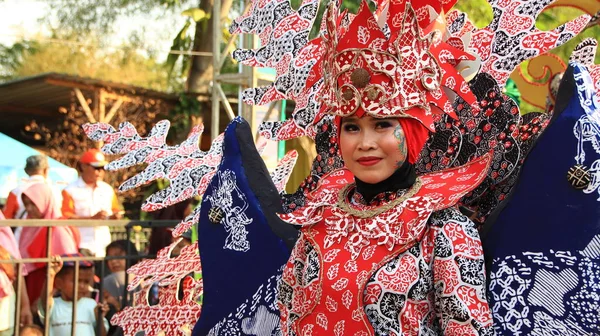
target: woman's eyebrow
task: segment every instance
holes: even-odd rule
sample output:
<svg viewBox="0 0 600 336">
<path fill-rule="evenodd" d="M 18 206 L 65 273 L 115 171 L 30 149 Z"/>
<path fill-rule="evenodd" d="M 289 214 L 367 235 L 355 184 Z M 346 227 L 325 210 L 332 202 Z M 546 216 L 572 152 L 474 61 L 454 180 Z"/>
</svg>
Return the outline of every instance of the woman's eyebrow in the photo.
<svg viewBox="0 0 600 336">
<path fill-rule="evenodd" d="M 396 120 L 399 118 L 397 117 L 386 117 L 384 118 L 372 118 L 372 121 L 376 122 L 379 121 L 391 121 Z"/>
<path fill-rule="evenodd" d="M 349 117 L 345 118 L 342 118 L 342 119 L 341 123 L 350 122 L 355 122 L 359 119 L 356 117 Z"/>
</svg>

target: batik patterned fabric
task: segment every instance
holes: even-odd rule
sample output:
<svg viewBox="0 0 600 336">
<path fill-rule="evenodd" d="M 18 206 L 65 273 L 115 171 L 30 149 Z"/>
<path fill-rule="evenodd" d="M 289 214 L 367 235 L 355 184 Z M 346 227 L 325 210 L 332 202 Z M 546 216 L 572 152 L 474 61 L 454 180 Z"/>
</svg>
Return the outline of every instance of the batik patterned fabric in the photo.
<svg viewBox="0 0 600 336">
<path fill-rule="evenodd" d="M 281 216 L 287 221 L 302 226 L 302 233 L 285 268 L 279 291 L 283 335 L 393 335 L 409 335 L 442 330 L 448 335 L 487 335 L 491 333 L 491 315 L 486 301 L 481 244 L 473 223 L 454 209 L 446 210 L 484 179 L 491 159 L 491 154 L 486 154 L 468 165 L 418 177 L 416 184 L 393 201 L 377 206 L 354 204 L 348 201 L 354 187 L 348 183 L 352 177 L 346 170 L 335 171 L 324 177 L 320 184 L 327 187 L 318 189 L 308 197 L 306 206 L 293 213 Z"/>
<path fill-rule="evenodd" d="M 146 163 L 147 167 L 122 185 L 119 190 L 128 190 L 161 178 L 170 180 L 169 187 L 154 194 L 144 203 L 143 210 L 155 210 L 195 196 L 203 196 L 209 210 L 220 209 L 205 216 L 205 223 L 222 215 L 219 228 L 226 233 L 222 243 L 222 249 L 249 255 L 252 247 L 249 228 L 265 225 L 265 218 L 281 222 L 274 212 L 281 212 L 281 193 L 298 156 L 294 150 L 286 155 L 270 175 L 259 156 L 251 135 L 243 140 L 244 153 L 254 153 L 253 158 L 237 165 L 235 169 L 217 170 L 221 166 L 223 134 L 214 140 L 210 150 L 204 153 L 197 148 L 203 126 L 195 126 L 186 140 L 181 145 L 169 146 L 164 142 L 169 129 L 169 121 L 161 121 L 155 126 L 147 137 L 141 137 L 130 123 L 122 123 L 118 130 L 107 124 L 85 124 L 84 129 L 91 139 L 106 142 L 102 149 L 107 154 L 126 154 L 107 165 L 107 169 L 114 170 Z M 113 323 L 122 326 L 127 335 L 134 335 L 137 331 L 144 330 L 151 336 L 165 332 L 170 335 L 185 333 L 199 319 L 201 307 L 197 299 L 202 293 L 202 280 L 177 283 L 191 273 L 202 271 L 196 245 L 184 248 L 180 256 L 169 258 L 174 244 L 158 252 L 157 260 L 144 260 L 127 271 L 133 275 L 130 289 L 140 285 L 142 294 L 136 294 L 136 306 L 124 310 L 115 316 Z M 206 305 L 219 315 L 210 321 L 211 314 L 200 321 L 212 323 L 202 334 L 239 304 L 264 281 L 277 272 L 289 255 L 289 248 L 298 235 L 296 230 L 279 223 L 277 227 L 253 231 L 263 239 L 253 248 L 274 257 L 272 268 L 269 262 L 264 262 L 264 275 L 260 278 L 260 270 L 253 267 L 255 282 L 249 281 L 247 291 L 234 291 L 233 302 L 220 294 L 228 291 L 230 282 L 217 280 L 215 285 L 210 276 L 205 278 L 211 291 L 204 296 Z M 247 270 L 237 264 L 237 260 L 246 265 L 250 265 L 247 259 L 206 253 L 205 257 L 211 270 L 216 261 L 213 257 L 224 257 L 215 263 L 225 268 Z M 197 207 L 192 214 L 175 228 L 173 234 L 176 238 L 198 221 L 202 207 Z M 154 283 L 158 283 L 160 301 L 159 305 L 151 306 L 146 298 Z M 259 202 L 244 182 L 249 178 L 260 185 L 251 186 L 261 195 Z M 230 144 L 229 157 L 226 161 L 230 163 L 239 157 L 240 150 L 230 149 L 236 144 Z M 236 125 L 243 122 L 236 118 L 229 140 L 236 142 Z M 220 298 L 216 304 L 223 310 L 213 308 L 214 298 Z M 180 289 L 184 294 L 184 299 L 178 298 Z M 205 193 L 212 179 L 211 190 Z M 280 239 L 273 232 L 287 238 Z M 262 215 L 261 210 L 266 210 L 268 215 Z"/>
<path fill-rule="evenodd" d="M 466 14 L 458 11 L 453 11 L 447 15 L 447 26 L 452 36 L 459 38 L 452 40 L 456 42 L 462 41 L 465 49 L 473 49 L 483 62 L 481 72 L 487 73 L 494 77 L 503 88 L 513 70 L 524 61 L 551 50 L 567 42 L 585 29 L 591 18 L 590 14 L 583 15 L 550 31 L 542 31 L 536 28 L 536 18 L 550 5 L 556 0 L 489 0 L 494 16 L 490 24 L 482 29 L 478 29 L 471 23 Z"/>
<path fill-rule="evenodd" d="M 199 318 L 202 308 L 199 302 L 200 297 L 203 293 L 201 280 L 195 280 L 189 275 L 201 271 L 196 244 L 184 247 L 180 255 L 174 258 L 170 257 L 172 249 L 180 242 L 176 241 L 168 247 L 160 250 L 155 260 L 145 260 L 131 267 L 127 273 L 134 275 L 127 290 L 132 290 L 139 286 L 139 290 L 134 295 L 134 305 L 125 308 L 113 316 L 110 323 L 121 327 L 125 335 L 135 335 L 142 330 L 147 336 L 170 335 L 187 335 L 195 322 Z M 150 305 L 148 299 L 154 284 L 158 285 L 158 304 Z"/>
<path fill-rule="evenodd" d="M 386 264 L 372 275 L 365 287 L 363 294 L 366 314 L 377 335 L 492 335 L 491 316 L 485 291 L 485 276 L 483 255 L 477 231 L 473 222 L 453 208 L 432 213 L 429 223 L 429 229 L 420 242 Z"/>
<path fill-rule="evenodd" d="M 298 153 L 295 149 L 285 154 L 283 158 L 279 161 L 276 167 L 270 174 L 270 176 L 275 186 L 279 193 L 284 194 L 285 192 L 285 188 L 298 158 Z"/>
<path fill-rule="evenodd" d="M 305 205 L 305 196 L 316 189 L 321 177 L 333 171 L 343 167 L 343 161 L 339 152 L 338 135 L 337 127 L 334 122 L 334 117 L 324 117 L 317 126 L 317 132 L 315 138 L 315 143 L 317 155 L 313 161 L 310 173 L 300 185 L 295 193 L 282 195 L 282 199 L 284 212 L 291 212 Z"/>
<path fill-rule="evenodd" d="M 577 63 L 586 67 L 589 73 L 590 78 L 593 86 L 596 92 L 600 92 L 600 64 L 595 64 L 595 57 L 598 47 L 598 41 L 592 38 L 588 38 L 583 40 L 580 44 L 578 44 L 571 54 L 570 61 L 571 62 Z M 600 12 L 598 14 L 600 17 Z"/>
<path fill-rule="evenodd" d="M 102 151 L 107 154 L 125 154 L 122 157 L 108 164 L 105 169 L 116 170 L 140 164 L 147 164 L 146 168 L 122 184 L 119 189 L 124 191 L 149 183 L 157 179 L 169 179 L 170 186 L 150 196 L 141 207 L 146 211 L 154 211 L 204 193 L 221 159 L 222 151 L 222 136 L 216 138 L 208 152 L 199 151 L 199 140 L 203 130 L 202 125 L 194 127 L 185 141 L 181 145 L 170 146 L 165 143 L 170 124 L 167 120 L 156 124 L 147 137 L 141 137 L 131 123 L 122 123 L 117 129 L 105 123 L 85 124 L 82 128 L 92 140 L 105 142 Z M 135 294 L 135 306 L 126 308 L 115 315 L 111 322 L 123 328 L 125 335 L 134 335 L 139 331 L 145 331 L 147 335 L 157 335 L 164 333 L 171 335 L 184 335 L 198 319 L 201 309 L 198 298 L 202 293 L 202 280 L 184 280 L 189 274 L 202 271 L 196 245 L 185 247 L 177 258 L 170 258 L 172 248 L 178 243 L 176 242 L 158 252 L 157 260 L 145 260 L 129 269 L 128 273 L 134 275 L 128 290 L 140 285 L 140 293 Z M 152 307 L 146 298 L 154 282 L 158 283 L 160 303 Z M 175 237 L 188 230 L 193 221 L 189 218 L 177 226 L 173 232 Z M 198 216 L 200 212 L 196 211 L 190 217 Z"/>
<path fill-rule="evenodd" d="M 197 281 L 190 277 L 185 277 L 178 282 L 172 283 L 161 288 L 158 293 L 158 297 L 160 304 L 153 306 L 148 306 L 148 291 L 152 286 L 147 287 L 147 289 L 134 294 L 134 305 L 130 307 L 126 307 L 111 319 L 111 324 L 122 326 L 124 335 L 136 335 L 143 331 L 146 336 L 172 335 L 183 336 L 188 335 L 193 323 L 192 321 L 197 320 L 200 315 L 201 307 L 198 301 L 201 294 L 201 281 Z M 183 292 L 183 298 L 179 295 Z"/>
<path fill-rule="evenodd" d="M 222 136 L 217 137 L 212 143 L 209 151 L 203 153 L 199 148 L 199 142 L 203 129 L 202 125 L 193 127 L 187 139 L 181 145 L 171 146 L 166 145 L 166 139 L 170 126 L 170 121 L 162 120 L 155 125 L 147 137 L 141 137 L 133 125 L 127 122 L 121 124 L 118 130 L 114 129 L 111 125 L 104 123 L 84 124 L 83 128 L 88 137 L 95 141 L 104 141 L 103 152 L 107 154 L 126 154 L 122 157 L 106 165 L 106 170 L 117 170 L 141 164 L 148 164 L 145 169 L 125 182 L 119 187 L 119 191 L 124 191 L 132 189 L 159 179 L 166 179 L 171 182 L 168 187 L 153 194 L 142 204 L 142 211 L 154 211 L 194 197 L 203 195 L 221 159 L 222 153 Z M 198 220 L 199 211 L 195 211 L 174 230 L 174 238 L 189 229 L 192 223 Z"/>
<path fill-rule="evenodd" d="M 253 1 L 249 13 L 236 19 L 230 27 L 230 33 L 253 33 L 260 37 L 262 47 L 256 50 L 237 50 L 232 54 L 235 59 L 247 65 L 276 68 L 278 79 L 270 86 L 248 89 L 244 91 L 243 98 L 245 102 L 255 104 L 266 104 L 274 100 L 289 99 L 295 100 L 294 118 L 285 122 L 265 123 L 261 125 L 261 134 L 268 138 L 283 140 L 305 135 L 314 135 L 311 123 L 319 108 L 315 96 L 322 82 L 315 83 L 314 87 L 306 87 L 306 81 L 310 70 L 318 60 L 317 45 L 308 44 L 308 36 L 318 11 L 318 1 L 312 0 L 304 0 L 297 11 L 293 10 L 288 0 L 261 1 Z"/>
<path fill-rule="evenodd" d="M 304 0 L 296 12 L 286 0 L 255 0 L 248 13 L 235 20 L 231 27 L 231 32 L 256 34 L 260 37 L 261 47 L 253 50 L 241 49 L 232 53 L 235 59 L 247 65 L 276 68 L 277 74 L 274 83 L 266 87 L 251 88 L 244 91 L 244 101 L 251 104 L 265 104 L 276 100 L 289 99 L 296 101 L 296 107 L 289 120 L 262 124 L 260 130 L 265 137 L 282 140 L 305 135 L 315 137 L 315 125 L 325 113 L 347 115 L 357 112 L 380 116 L 395 116 L 416 118 L 433 131 L 433 122 L 442 112 L 453 115 L 452 100 L 446 95 L 446 91 L 453 91 L 476 109 L 475 99 L 464 79 L 481 72 L 489 73 L 503 87 L 511 72 L 523 62 L 567 42 L 585 28 L 590 19 L 590 15 L 583 15 L 549 32 L 539 31 L 535 26 L 537 16 L 554 1 L 506 0 L 490 0 L 495 17 L 488 27 L 477 29 L 462 12 L 454 11 L 450 12 L 444 25 L 444 20 L 436 21 L 440 12 L 449 12 L 457 1 L 378 1 L 375 17 L 364 2 L 356 15 L 340 11 L 335 2 L 331 2 L 321 22 L 321 36 L 309 41 L 308 36 L 318 10 L 318 1 Z"/>
<path fill-rule="evenodd" d="M 262 284 L 252 296 L 245 301 L 235 310 L 218 322 L 209 332 L 207 336 L 228 336 L 251 335 L 264 336 L 281 335 L 279 312 L 277 305 L 277 292 L 278 284 L 281 279 L 282 268 L 277 273 L 269 278 L 266 283 Z"/>
<path fill-rule="evenodd" d="M 347 29 L 339 29 L 337 23 L 344 14 L 331 2 L 324 17 L 327 34 L 324 34 L 322 48 L 326 49 L 323 58 L 313 70 L 317 78 L 322 76 L 324 80 L 322 92 L 318 97 L 322 104 L 322 113 L 343 116 L 367 114 L 376 117 L 403 117 L 416 119 L 429 129 L 434 130 L 433 121 L 435 117 L 445 113 L 455 116 L 446 92 L 451 91 L 462 97 L 470 103 L 474 103 L 475 99 L 468 86 L 454 66 L 462 60 L 475 60 L 473 56 L 446 43 L 437 29 L 421 30 L 417 10 L 424 2 L 408 2 L 381 4 L 388 7 L 387 25 L 394 28 L 387 36 L 380 22 L 386 18 L 374 16 L 366 2 L 362 2 L 358 13 L 352 19 Z"/>
<path fill-rule="evenodd" d="M 445 114 L 436 124 L 436 132 L 431 134 L 423 149 L 415 167 L 418 174 L 430 172 L 463 165 L 493 149 L 494 155 L 487 178 L 474 190 L 463 198 L 459 203 L 474 212 L 478 224 L 483 223 L 486 219 L 509 194 L 517 179 L 511 176 L 517 176 L 531 146 L 543 132 L 551 117 L 549 114 L 533 112 L 521 117 L 518 107 L 513 100 L 505 96 L 495 80 L 489 75 L 484 73 L 477 76 L 468 83 L 476 97 L 479 108 L 475 110 L 461 98 L 455 99 L 454 107 L 459 118 L 455 119 Z"/>
<path fill-rule="evenodd" d="M 280 195 L 254 145 L 252 133 L 248 124 L 240 118 L 236 118 L 226 129 L 224 137 L 224 157 L 202 200 L 200 218 L 198 225 L 198 242 L 204 282 L 203 313 L 194 328 L 193 335 L 206 335 L 210 332 L 215 335 L 245 335 L 264 334 L 267 329 L 272 330 L 273 321 L 280 320 L 272 302 L 274 298 L 273 277 L 277 277 L 290 254 L 285 236 L 294 244 L 298 231 L 280 220 L 274 213 L 282 211 Z M 237 327 L 233 328 L 234 319 Z"/>
<path fill-rule="evenodd" d="M 564 111 L 556 111 L 557 115 L 531 152 L 521 174 L 521 180 L 511 201 L 500 215 L 484 242 L 486 254 L 492 264 L 490 270 L 490 300 L 497 335 L 596 335 L 600 329 L 600 287 L 597 280 L 600 276 L 600 230 L 597 224 L 597 215 L 600 210 L 597 189 L 599 184 L 597 170 L 600 157 L 600 102 L 594 92 L 592 80 L 584 66 L 572 65 L 565 75 L 561 90 L 573 90 L 565 96 L 563 91 L 559 95 L 559 99 L 570 99 Z"/>
</svg>

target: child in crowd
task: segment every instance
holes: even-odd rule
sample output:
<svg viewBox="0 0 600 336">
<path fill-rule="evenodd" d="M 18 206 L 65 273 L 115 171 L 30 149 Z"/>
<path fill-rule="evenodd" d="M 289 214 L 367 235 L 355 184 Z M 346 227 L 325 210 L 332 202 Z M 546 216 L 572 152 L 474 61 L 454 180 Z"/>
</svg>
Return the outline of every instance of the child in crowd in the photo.
<svg viewBox="0 0 600 336">
<path fill-rule="evenodd" d="M 134 244 L 126 240 L 117 240 L 109 244 L 106 249 L 106 255 L 108 259 L 106 262 L 110 273 L 112 273 L 103 278 L 102 284 L 104 291 L 104 298 L 119 311 L 122 304 L 125 293 L 125 280 L 127 265 L 126 256 L 129 249 L 129 255 L 134 256 L 138 256 L 138 252 Z M 138 261 L 134 259 L 129 262 L 130 267 Z M 116 257 L 123 257 L 121 259 Z"/>
<path fill-rule="evenodd" d="M 118 312 L 127 304 L 124 300 L 126 289 L 125 283 L 126 271 L 128 263 L 125 258 L 128 254 L 131 256 L 137 256 L 138 252 L 135 246 L 131 241 L 125 240 L 117 240 L 112 242 L 106 247 L 107 267 L 111 273 L 105 277 L 102 282 L 104 300 L 109 304 L 109 311 L 106 318 L 110 319 L 117 312 Z M 108 333 L 110 335 L 115 335 L 119 334 L 119 327 L 112 326 Z M 136 263 L 138 259 L 134 259 L 129 261 L 130 266 Z"/>
<path fill-rule="evenodd" d="M 131 241 L 125 240 L 117 240 L 112 242 L 106 247 L 107 265 L 111 273 L 115 273 L 119 272 L 126 271 L 127 263 L 125 258 L 127 255 L 129 248 L 129 254 L 132 256 L 137 256 L 138 252 L 135 246 Z M 134 264 L 138 261 L 134 259 L 130 261 L 130 265 Z M 122 258 L 115 258 L 113 259 L 109 257 L 124 257 Z"/>
<path fill-rule="evenodd" d="M 47 285 L 49 288 L 55 287 L 59 292 L 60 296 L 55 298 L 51 297 L 47 297 L 49 309 L 50 336 L 67 335 L 71 335 L 73 306 L 73 302 L 76 301 L 76 335 L 91 336 L 95 335 L 96 325 L 96 317 L 99 309 L 101 311 L 103 322 L 100 326 L 100 335 L 106 336 L 109 328 L 108 321 L 104 318 L 108 310 L 108 305 L 105 303 L 98 303 L 93 299 L 90 298 L 90 290 L 93 286 L 94 270 L 93 263 L 85 261 L 79 262 L 79 278 L 75 281 L 74 276 L 75 262 L 67 262 L 63 263 L 62 258 L 58 256 L 54 256 L 50 264 L 50 276 Z M 42 321 L 44 321 L 45 315 L 46 296 L 42 295 L 38 309 L 38 313 Z M 74 297 L 74 285 L 78 286 L 77 298 Z M 78 257 L 83 256 L 80 254 L 72 254 L 65 257 Z"/>
</svg>

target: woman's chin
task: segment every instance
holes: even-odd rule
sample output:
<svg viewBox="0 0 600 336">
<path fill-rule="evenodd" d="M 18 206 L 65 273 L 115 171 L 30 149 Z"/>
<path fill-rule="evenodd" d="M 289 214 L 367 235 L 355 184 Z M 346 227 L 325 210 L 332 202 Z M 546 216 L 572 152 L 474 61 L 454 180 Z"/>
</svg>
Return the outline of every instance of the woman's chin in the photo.
<svg viewBox="0 0 600 336">
<path fill-rule="evenodd" d="M 381 176 L 378 174 L 355 174 L 355 177 L 359 179 L 361 181 L 365 183 L 372 184 L 376 184 L 385 180 L 386 178 Z"/>
</svg>

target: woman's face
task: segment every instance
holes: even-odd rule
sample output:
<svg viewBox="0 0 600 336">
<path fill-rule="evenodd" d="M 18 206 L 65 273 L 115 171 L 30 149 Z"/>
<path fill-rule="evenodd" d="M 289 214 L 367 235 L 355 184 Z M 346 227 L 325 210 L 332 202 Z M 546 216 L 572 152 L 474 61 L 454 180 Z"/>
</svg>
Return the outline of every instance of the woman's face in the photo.
<svg viewBox="0 0 600 336">
<path fill-rule="evenodd" d="M 341 119 L 340 144 L 342 157 L 346 166 L 357 178 L 366 183 L 374 184 L 382 181 L 391 176 L 407 159 L 407 145 L 403 130 L 397 118 L 379 119 L 368 116 L 360 118 L 353 116 Z"/>
<path fill-rule="evenodd" d="M 43 215 L 42 214 L 38 208 L 31 199 L 24 194 L 22 194 L 22 198 L 24 206 L 26 210 L 28 219 L 42 219 Z"/>
</svg>

